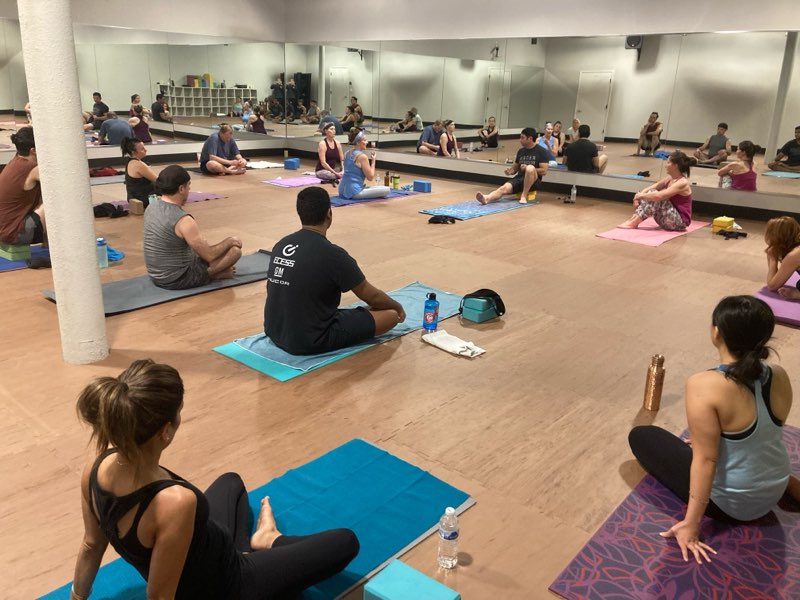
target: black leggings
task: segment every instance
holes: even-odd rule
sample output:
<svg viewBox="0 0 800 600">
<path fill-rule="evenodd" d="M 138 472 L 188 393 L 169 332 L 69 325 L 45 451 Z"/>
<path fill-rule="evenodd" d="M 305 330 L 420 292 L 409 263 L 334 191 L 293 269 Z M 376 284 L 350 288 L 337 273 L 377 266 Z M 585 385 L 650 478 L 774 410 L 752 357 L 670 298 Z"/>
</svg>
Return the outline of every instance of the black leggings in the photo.
<svg viewBox="0 0 800 600">
<path fill-rule="evenodd" d="M 305 589 L 339 572 L 358 554 L 359 544 L 355 535 L 350 529 L 334 529 L 307 536 L 290 536 L 282 535 L 275 540 L 271 549 L 251 551 L 250 542 L 249 510 L 247 493 L 240 477 L 234 473 L 226 473 L 213 482 L 205 493 L 210 506 L 210 517 L 232 534 L 235 546 L 240 553 L 240 563 L 242 584 L 241 595 L 242 600 L 257 600 L 295 598 Z"/>
<path fill-rule="evenodd" d="M 648 425 L 633 427 L 628 437 L 630 448 L 638 461 L 646 471 L 685 503 L 689 503 L 690 471 L 692 459 L 692 450 L 690 446 L 673 434 L 657 426 Z M 704 514 L 719 521 L 736 522 L 713 502 L 709 500 Z"/>
</svg>

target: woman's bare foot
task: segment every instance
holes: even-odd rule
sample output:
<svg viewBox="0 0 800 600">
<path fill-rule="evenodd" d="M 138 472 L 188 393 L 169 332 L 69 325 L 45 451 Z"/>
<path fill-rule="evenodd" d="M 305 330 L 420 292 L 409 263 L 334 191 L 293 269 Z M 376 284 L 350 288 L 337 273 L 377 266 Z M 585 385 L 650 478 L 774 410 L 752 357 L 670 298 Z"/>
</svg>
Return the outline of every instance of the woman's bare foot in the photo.
<svg viewBox="0 0 800 600">
<path fill-rule="evenodd" d="M 794 287 L 787 286 L 779 288 L 778 293 L 783 297 L 790 300 L 800 300 L 800 290 Z"/>
<path fill-rule="evenodd" d="M 489 201 L 487 197 L 482 193 L 481 192 L 477 192 L 476 194 L 476 198 L 481 204 L 486 205 Z"/>
<path fill-rule="evenodd" d="M 634 215 L 623 223 L 617 226 L 618 228 L 631 229 L 636 229 L 641 222 L 641 221 L 638 217 Z"/>
<path fill-rule="evenodd" d="M 261 509 L 257 520 L 256 529 L 251 538 L 251 548 L 254 550 L 259 550 L 271 548 L 274 541 L 282 535 L 278 530 L 269 501 L 268 495 L 261 500 Z"/>
<path fill-rule="evenodd" d="M 519 200 L 519 203 L 522 204 L 527 204 L 528 202 L 527 197 L 523 197 L 521 196 Z"/>
</svg>

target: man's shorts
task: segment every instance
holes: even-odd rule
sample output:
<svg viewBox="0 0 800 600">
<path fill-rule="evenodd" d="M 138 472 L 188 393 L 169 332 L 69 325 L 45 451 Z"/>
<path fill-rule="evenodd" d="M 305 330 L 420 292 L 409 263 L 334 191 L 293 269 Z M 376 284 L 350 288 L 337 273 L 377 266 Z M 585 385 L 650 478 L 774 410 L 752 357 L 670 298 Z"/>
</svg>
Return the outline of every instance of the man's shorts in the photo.
<svg viewBox="0 0 800 600">
<path fill-rule="evenodd" d="M 42 243 L 44 239 L 44 228 L 39 216 L 36 212 L 32 211 L 27 214 L 23 223 L 23 227 L 19 232 L 16 239 L 12 244 L 21 245 Z"/>
<path fill-rule="evenodd" d="M 319 348 L 315 349 L 315 353 L 322 353 L 355 345 L 374 338 L 375 332 L 375 321 L 369 310 L 363 306 L 352 309 L 338 309 L 336 315 L 327 332 L 326 339 L 322 340 Z"/>
<path fill-rule="evenodd" d="M 207 162 L 200 162 L 200 163 L 199 167 L 202 173 L 209 175 L 215 175 L 211 171 L 207 169 Z"/>
<path fill-rule="evenodd" d="M 512 193 L 517 194 L 521 193 L 524 185 L 524 177 L 519 176 L 515 176 L 507 183 L 510 183 L 512 187 Z M 540 179 L 538 178 L 531 187 L 530 191 L 537 189 Z"/>
<path fill-rule="evenodd" d="M 178 279 L 168 283 L 154 282 L 158 287 L 166 289 L 177 290 L 188 289 L 202 286 L 210 283 L 212 279 L 208 272 L 208 263 L 196 255 L 184 273 Z"/>
</svg>

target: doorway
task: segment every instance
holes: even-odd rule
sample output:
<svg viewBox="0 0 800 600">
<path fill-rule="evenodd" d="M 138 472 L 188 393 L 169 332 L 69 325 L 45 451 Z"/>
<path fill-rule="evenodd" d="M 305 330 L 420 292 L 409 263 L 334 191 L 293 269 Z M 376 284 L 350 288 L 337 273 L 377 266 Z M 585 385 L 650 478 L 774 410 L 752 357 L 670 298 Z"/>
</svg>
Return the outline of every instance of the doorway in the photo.
<svg viewBox="0 0 800 600">
<path fill-rule="evenodd" d="M 575 114 L 582 124 L 588 124 L 591 129 L 591 139 L 595 141 L 603 141 L 609 108 L 613 77 L 613 71 L 581 71 L 580 73 Z"/>
</svg>

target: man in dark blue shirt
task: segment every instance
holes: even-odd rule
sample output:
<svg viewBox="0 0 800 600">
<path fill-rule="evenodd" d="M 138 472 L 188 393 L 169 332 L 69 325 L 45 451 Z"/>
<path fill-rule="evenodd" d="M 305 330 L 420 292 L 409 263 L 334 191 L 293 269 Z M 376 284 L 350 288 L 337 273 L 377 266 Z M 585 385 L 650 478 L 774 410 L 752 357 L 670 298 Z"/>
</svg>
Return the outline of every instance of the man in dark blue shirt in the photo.
<svg viewBox="0 0 800 600">
<path fill-rule="evenodd" d="M 440 137 L 444 129 L 443 124 L 441 120 L 436 120 L 430 125 L 423 128 L 422 132 L 417 144 L 417 153 L 429 155 L 436 155 L 439 150 L 439 145 Z"/>
<path fill-rule="evenodd" d="M 522 130 L 520 136 L 520 143 L 521 147 L 518 151 L 514 163 L 505 170 L 506 175 L 515 175 L 512 179 L 487 195 L 480 192 L 476 193 L 476 199 L 482 204 L 487 204 L 498 200 L 508 194 L 520 194 L 519 202 L 523 204 L 535 198 L 535 189 L 539 180 L 547 173 L 549 158 L 549 153 L 541 146 L 536 143 L 537 133 L 534 128 L 529 127 Z M 529 197 L 529 192 L 533 192 L 533 197 Z"/>
<path fill-rule="evenodd" d="M 206 141 L 203 146 L 200 157 L 200 169 L 204 174 L 225 175 L 236 175 L 245 173 L 247 161 L 241 155 L 233 136 L 233 128 L 228 124 L 222 123 L 218 132 L 213 133 Z"/>
</svg>

